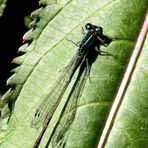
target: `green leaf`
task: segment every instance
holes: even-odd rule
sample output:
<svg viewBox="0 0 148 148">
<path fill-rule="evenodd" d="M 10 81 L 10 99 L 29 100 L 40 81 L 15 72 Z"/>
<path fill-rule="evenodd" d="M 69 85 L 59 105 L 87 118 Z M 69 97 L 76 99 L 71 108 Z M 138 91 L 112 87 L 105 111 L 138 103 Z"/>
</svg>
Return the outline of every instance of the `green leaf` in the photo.
<svg viewBox="0 0 148 148">
<path fill-rule="evenodd" d="M 21 65 L 12 71 L 15 73 L 8 79 L 8 84 L 13 87 L 3 96 L 3 99 L 0 103 L 1 109 L 3 106 L 2 115 L 3 117 L 7 115 L 10 107 L 15 109 L 14 110 L 9 122 L 8 127 L 6 127 L 5 120 L 2 121 L 0 125 L 1 129 L 0 139 L 1 147 L 9 147 L 14 148 L 19 147 L 23 148 L 32 147 L 41 130 L 36 130 L 30 127 L 30 123 L 37 107 L 41 102 L 43 98 L 57 79 L 61 72 L 60 70 L 66 66 L 78 48 L 66 40 L 67 39 L 77 42 L 81 40 L 82 36 L 80 28 L 89 22 L 96 25 L 102 26 L 106 35 L 114 39 L 108 47 L 101 47 L 101 50 L 104 50 L 116 56 L 118 58 L 99 56 L 95 63 L 93 64 L 90 75 L 92 82 L 87 81 L 86 85 L 81 98 L 80 98 L 75 119 L 73 123 L 66 147 L 90 148 L 97 145 L 106 121 L 119 86 L 120 84 L 130 57 L 133 50 L 146 13 L 148 1 L 146 0 L 134 0 L 130 1 L 126 0 L 108 0 L 104 1 L 98 0 L 58 0 L 57 3 L 51 5 L 51 1 L 45 0 L 41 0 L 41 3 L 46 4 L 46 6 L 37 10 L 32 14 L 33 20 L 32 25 L 33 29 L 28 32 L 24 35 L 24 40 L 29 41 L 18 50 L 25 53 L 21 56 L 14 59 L 15 64 L 16 63 Z M 45 134 L 41 143 L 41 147 L 45 146 L 59 115 L 70 89 L 69 88 L 63 98 Z M 118 137 L 111 136 L 111 140 L 109 140 L 109 144 L 113 144 L 113 138 L 115 141 Z M 125 124 L 126 120 L 125 119 L 120 121 L 120 125 Z M 146 112 L 137 113 L 144 117 Z M 107 147 L 114 147 L 114 145 L 108 146 L 108 142 Z M 121 142 L 121 137 L 117 142 Z M 132 102 L 137 103 L 134 99 Z M 124 117 L 129 117 L 128 114 Z M 135 122 L 132 118 L 131 121 Z M 124 142 L 129 142 L 129 138 L 127 141 Z M 130 102 L 126 107 L 130 105 Z M 70 86 L 71 88 L 73 81 Z M 147 127 L 143 125 L 142 127 Z"/>
<path fill-rule="evenodd" d="M 0 0 L 0 15 L 1 17 L 3 13 L 6 6 L 6 4 L 7 0 Z"/>
<path fill-rule="evenodd" d="M 131 79 L 130 83 L 124 96 L 123 101 L 121 105 L 116 118 L 110 134 L 106 144 L 106 148 L 108 148 L 112 147 L 116 148 L 132 147 L 137 148 L 141 147 L 146 148 L 148 144 L 148 99 L 147 101 L 148 95 L 148 59 L 148 34 L 146 40 L 135 69 Z"/>
</svg>

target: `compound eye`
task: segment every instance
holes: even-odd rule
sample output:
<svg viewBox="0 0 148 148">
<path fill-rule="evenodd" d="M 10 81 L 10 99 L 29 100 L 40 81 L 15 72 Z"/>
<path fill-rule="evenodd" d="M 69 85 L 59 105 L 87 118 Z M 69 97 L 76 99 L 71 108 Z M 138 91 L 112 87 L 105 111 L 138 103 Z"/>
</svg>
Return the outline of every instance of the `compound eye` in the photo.
<svg viewBox="0 0 148 148">
<path fill-rule="evenodd" d="M 92 25 L 89 23 L 88 22 L 85 26 L 86 30 L 90 30 Z"/>
<path fill-rule="evenodd" d="M 104 30 L 100 27 L 96 27 L 98 28 L 95 28 L 96 33 L 102 33 L 103 31 Z"/>
</svg>

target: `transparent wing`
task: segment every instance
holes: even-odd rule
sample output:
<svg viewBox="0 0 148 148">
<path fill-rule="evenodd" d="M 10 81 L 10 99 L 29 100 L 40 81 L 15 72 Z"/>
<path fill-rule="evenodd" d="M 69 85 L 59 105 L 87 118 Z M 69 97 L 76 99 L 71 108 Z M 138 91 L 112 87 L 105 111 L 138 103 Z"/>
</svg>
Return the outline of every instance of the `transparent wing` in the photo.
<svg viewBox="0 0 148 148">
<path fill-rule="evenodd" d="M 52 147 L 55 148 L 55 147 L 60 148 L 64 146 L 66 142 L 69 131 L 68 131 L 72 124 L 74 120 L 76 112 L 76 108 L 77 108 L 78 101 L 83 91 L 85 84 L 90 72 L 90 67 L 85 66 L 85 67 L 80 68 L 78 76 L 74 85 L 69 96 L 68 96 L 66 105 L 65 106 L 63 109 L 65 111 L 62 111 L 61 116 L 61 117 L 54 130 L 53 129 L 53 133 L 52 137 L 49 140 L 46 146 L 50 143 L 50 140 L 51 140 Z"/>
<path fill-rule="evenodd" d="M 31 122 L 31 127 L 35 127 L 37 129 L 47 122 L 49 121 L 52 116 L 58 105 L 59 104 L 62 97 L 65 91 L 71 80 L 72 74 L 75 66 L 75 62 L 77 57 L 77 53 L 72 59 L 70 62 L 65 68 L 62 74 L 56 82 L 54 86 L 52 88 L 47 94 L 46 96 L 41 103 L 35 113 L 33 118 Z"/>
</svg>

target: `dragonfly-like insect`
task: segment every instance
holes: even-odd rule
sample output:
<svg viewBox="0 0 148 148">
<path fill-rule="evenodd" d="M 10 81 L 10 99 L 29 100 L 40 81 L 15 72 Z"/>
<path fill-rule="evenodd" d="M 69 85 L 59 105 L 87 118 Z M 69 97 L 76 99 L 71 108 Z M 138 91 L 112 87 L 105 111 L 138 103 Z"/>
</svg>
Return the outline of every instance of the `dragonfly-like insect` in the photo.
<svg viewBox="0 0 148 148">
<path fill-rule="evenodd" d="M 67 134 L 68 129 L 69 129 L 73 122 L 75 117 L 77 104 L 78 104 L 78 100 L 80 97 L 84 88 L 87 79 L 88 79 L 90 72 L 92 64 L 93 64 L 98 56 L 99 55 L 110 55 L 109 53 L 100 50 L 100 45 L 108 46 L 112 40 L 103 34 L 103 30 L 101 27 L 88 23 L 85 25 L 85 29 L 82 28 L 82 34 L 85 34 L 84 35 L 81 41 L 77 44 L 72 41 L 71 42 L 78 46 L 78 49 L 75 55 L 69 63 L 65 68 L 63 72 L 52 88 L 48 93 L 39 106 L 35 113 L 31 123 L 31 126 L 36 128 L 37 129 L 43 125 L 43 128 L 41 132 L 34 145 L 34 148 L 38 147 L 45 132 L 47 127 L 50 122 L 51 119 L 61 100 L 77 69 L 79 69 L 78 74 L 71 90 L 67 98 L 66 102 L 60 115 L 59 120 L 54 128 L 54 129 L 50 137 L 46 147 L 48 147 L 49 144 L 52 138 L 53 148 L 55 144 L 59 146 L 58 147 L 64 146 L 65 142 L 64 138 Z"/>
</svg>

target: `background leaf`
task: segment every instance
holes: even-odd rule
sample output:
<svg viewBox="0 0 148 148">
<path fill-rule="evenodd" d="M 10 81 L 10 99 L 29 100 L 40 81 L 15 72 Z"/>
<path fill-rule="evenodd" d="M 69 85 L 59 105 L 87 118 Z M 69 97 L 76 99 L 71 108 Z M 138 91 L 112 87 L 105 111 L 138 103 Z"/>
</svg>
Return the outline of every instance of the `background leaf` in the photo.
<svg viewBox="0 0 148 148">
<path fill-rule="evenodd" d="M 2 16 L 4 9 L 5 9 L 7 0 L 0 0 L 0 16 Z"/>
<path fill-rule="evenodd" d="M 117 56 L 117 60 L 111 57 L 106 57 L 100 56 L 94 64 L 93 63 L 91 74 L 92 84 L 88 81 L 82 96 L 80 99 L 76 115 L 66 147 L 89 147 L 87 148 L 93 147 L 97 144 L 109 112 L 111 106 L 119 86 L 127 64 L 133 49 L 145 15 L 148 3 L 147 0 L 134 0 L 130 1 L 124 0 L 119 1 L 108 0 L 104 1 L 96 0 L 87 0 L 83 1 L 79 0 L 60 0 L 55 4 L 51 5 L 50 1 L 44 0 L 45 7 L 39 9 L 32 14 L 34 19 L 32 23 L 33 29 L 28 32 L 24 35 L 24 39 L 28 41 L 28 43 L 23 45 L 19 50 L 25 53 L 25 54 L 13 60 L 16 63 L 21 65 L 12 71 L 15 73 L 9 78 L 8 83 L 9 85 L 13 86 L 3 97 L 3 101 L 0 106 L 5 106 L 2 113 L 3 117 L 8 111 L 7 103 L 13 107 L 15 102 L 14 112 L 10 119 L 7 131 L 4 123 L 3 125 L 1 122 L 2 131 L 1 138 L 1 147 L 32 147 L 36 138 L 40 131 L 30 128 L 30 123 L 35 111 L 35 110 L 52 85 L 61 73 L 59 69 L 64 68 L 77 50 L 77 47 L 66 41 L 67 38 L 75 42 L 80 41 L 82 36 L 80 28 L 89 22 L 103 27 L 105 34 L 116 39 L 106 48 L 102 47 L 101 49 L 109 52 Z M 41 144 L 42 148 L 47 142 L 50 134 L 61 110 L 70 89 L 69 88 L 55 114 Z"/>
</svg>

